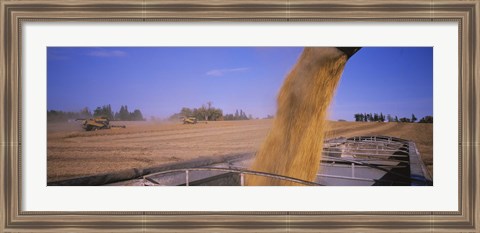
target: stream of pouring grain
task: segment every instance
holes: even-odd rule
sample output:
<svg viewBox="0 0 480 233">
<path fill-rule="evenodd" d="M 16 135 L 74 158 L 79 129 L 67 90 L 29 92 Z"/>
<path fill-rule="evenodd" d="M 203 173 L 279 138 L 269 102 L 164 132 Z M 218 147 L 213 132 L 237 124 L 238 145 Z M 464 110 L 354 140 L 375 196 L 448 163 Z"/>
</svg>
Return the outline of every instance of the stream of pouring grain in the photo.
<svg viewBox="0 0 480 233">
<path fill-rule="evenodd" d="M 287 176 L 309 181 L 315 181 L 320 162 L 326 124 L 327 111 L 348 57 L 336 48 L 305 48 L 296 64 L 285 80 L 277 98 L 277 111 L 272 128 L 264 142 L 257 153 L 251 169 L 254 170 Z M 296 185 L 295 183 L 275 179 L 256 176 L 247 176 L 246 185 L 263 186 Z"/>
</svg>

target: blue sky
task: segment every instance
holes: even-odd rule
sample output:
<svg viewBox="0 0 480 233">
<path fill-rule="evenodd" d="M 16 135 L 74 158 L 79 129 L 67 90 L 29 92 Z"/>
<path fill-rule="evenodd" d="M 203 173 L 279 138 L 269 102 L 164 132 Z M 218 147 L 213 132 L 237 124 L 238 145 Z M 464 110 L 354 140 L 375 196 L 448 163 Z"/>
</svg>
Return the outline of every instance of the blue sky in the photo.
<svg viewBox="0 0 480 233">
<path fill-rule="evenodd" d="M 248 114 L 262 118 L 276 111 L 276 97 L 285 77 L 296 62 L 303 48 L 299 47 L 48 47 L 47 52 L 47 110 L 77 111 L 86 106 L 92 110 L 99 106 L 111 104 L 114 111 L 118 111 L 121 105 L 128 105 L 129 110 L 140 109 L 146 118 L 153 116 L 165 118 L 177 112 L 183 107 L 199 107 L 211 100 L 214 107 L 223 109 L 224 113 L 234 113 L 236 109 L 242 109 Z M 367 47 L 362 49 L 349 60 L 343 74 L 330 110 L 330 118 L 334 120 L 342 119 L 353 120 L 353 114 L 374 112 L 409 117 L 413 113 L 419 118 L 433 113 L 433 49 L 429 47 Z"/>
</svg>

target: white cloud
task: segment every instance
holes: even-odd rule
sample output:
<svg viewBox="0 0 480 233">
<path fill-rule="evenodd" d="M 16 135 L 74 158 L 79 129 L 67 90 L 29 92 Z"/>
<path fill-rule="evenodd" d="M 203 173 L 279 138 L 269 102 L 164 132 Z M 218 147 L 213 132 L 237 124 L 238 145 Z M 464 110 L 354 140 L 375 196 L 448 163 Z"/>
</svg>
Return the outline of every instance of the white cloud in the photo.
<svg viewBox="0 0 480 233">
<path fill-rule="evenodd" d="M 222 76 L 226 74 L 226 73 L 237 72 L 242 72 L 250 69 L 247 67 L 240 67 L 240 68 L 222 69 L 217 69 L 211 70 L 207 72 L 206 71 L 206 75 L 211 76 Z"/>
<path fill-rule="evenodd" d="M 123 57 L 127 55 L 127 53 L 123 51 L 119 50 L 95 50 L 97 51 L 92 51 L 88 53 L 89 56 L 100 57 Z"/>
</svg>

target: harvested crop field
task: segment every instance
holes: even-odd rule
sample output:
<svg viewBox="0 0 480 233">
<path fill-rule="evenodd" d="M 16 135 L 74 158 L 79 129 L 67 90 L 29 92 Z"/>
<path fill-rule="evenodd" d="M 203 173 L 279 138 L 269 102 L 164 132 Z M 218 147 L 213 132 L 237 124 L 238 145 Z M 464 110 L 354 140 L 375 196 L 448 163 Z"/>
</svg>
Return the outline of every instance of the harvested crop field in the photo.
<svg viewBox="0 0 480 233">
<path fill-rule="evenodd" d="M 180 123 L 146 122 L 112 122 L 112 124 L 127 125 L 126 130 L 122 128 L 87 132 L 83 131 L 79 122 L 57 123 L 48 123 L 47 166 L 48 182 L 78 177 L 118 171 L 133 168 L 150 167 L 163 164 L 190 160 L 202 157 L 218 156 L 239 153 L 252 153 L 257 150 L 265 138 L 272 124 L 272 120 L 249 120 L 247 121 L 223 121 L 184 125 Z M 364 135 L 379 135 L 392 136 L 414 141 L 416 144 L 424 162 L 432 175 L 433 153 L 433 124 L 407 123 L 348 122 L 329 122 L 325 138 L 346 137 Z"/>
</svg>

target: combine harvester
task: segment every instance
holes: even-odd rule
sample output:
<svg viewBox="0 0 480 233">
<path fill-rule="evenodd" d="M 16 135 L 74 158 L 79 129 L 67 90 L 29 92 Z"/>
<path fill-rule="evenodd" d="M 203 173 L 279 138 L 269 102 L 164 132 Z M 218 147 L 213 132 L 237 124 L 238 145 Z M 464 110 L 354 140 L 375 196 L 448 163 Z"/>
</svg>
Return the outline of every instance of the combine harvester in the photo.
<svg viewBox="0 0 480 233">
<path fill-rule="evenodd" d="M 110 125 L 110 121 L 108 118 L 104 117 L 96 117 L 98 118 L 84 119 L 76 119 L 76 121 L 83 121 L 82 126 L 82 128 L 86 130 L 87 131 L 93 131 L 105 129 L 118 128 L 126 128 L 126 126 L 124 125 Z"/>
<path fill-rule="evenodd" d="M 196 118 L 197 117 L 182 117 L 183 123 L 184 124 L 197 124 L 198 122 Z"/>
<path fill-rule="evenodd" d="M 246 176 L 262 176 L 274 179 L 286 180 L 298 184 L 312 186 L 318 185 L 337 186 L 432 186 L 433 182 L 421 158 L 414 142 L 398 138 L 385 136 L 358 136 L 349 138 L 336 138 L 325 141 L 322 160 L 319 166 L 316 182 L 311 182 L 269 173 L 248 170 L 253 158 L 254 154 L 227 157 L 220 161 L 198 161 L 194 163 L 186 163 L 175 166 L 168 166 L 144 170 L 143 174 L 139 174 L 137 169 L 136 178 L 115 182 L 111 182 L 107 185 L 157 186 L 243 186 Z"/>
<path fill-rule="evenodd" d="M 198 121 L 196 117 L 182 117 L 179 119 L 182 119 L 184 125 L 185 124 L 193 124 L 202 123 L 206 124 L 209 122 L 205 121 Z"/>
</svg>

